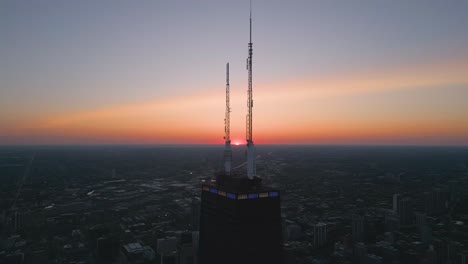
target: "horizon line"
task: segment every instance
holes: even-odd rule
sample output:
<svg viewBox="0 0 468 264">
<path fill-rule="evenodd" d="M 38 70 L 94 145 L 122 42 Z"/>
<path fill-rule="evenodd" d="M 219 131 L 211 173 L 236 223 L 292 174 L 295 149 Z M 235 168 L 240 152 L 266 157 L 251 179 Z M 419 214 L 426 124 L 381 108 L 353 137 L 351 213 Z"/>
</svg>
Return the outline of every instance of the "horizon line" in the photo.
<svg viewBox="0 0 468 264">
<path fill-rule="evenodd" d="M 82 147 L 90 146 L 88 147 L 98 146 L 133 147 L 131 146 L 137 147 L 178 146 L 196 147 L 199 146 L 216 146 L 223 147 L 223 144 L 213 143 L 68 143 L 58 144 L 53 143 L 49 144 L 0 144 L 0 148 L 5 147 L 75 147 L 84 146 Z M 255 144 L 262 146 L 300 146 L 341 147 L 410 147 L 458 147 L 463 148 L 468 147 L 468 144 L 400 144 L 370 143 L 363 143 L 361 144 L 351 143 L 285 143 L 269 143 L 265 144 Z M 240 144 L 238 145 L 233 145 L 233 147 L 241 147 L 247 144 Z"/>
</svg>

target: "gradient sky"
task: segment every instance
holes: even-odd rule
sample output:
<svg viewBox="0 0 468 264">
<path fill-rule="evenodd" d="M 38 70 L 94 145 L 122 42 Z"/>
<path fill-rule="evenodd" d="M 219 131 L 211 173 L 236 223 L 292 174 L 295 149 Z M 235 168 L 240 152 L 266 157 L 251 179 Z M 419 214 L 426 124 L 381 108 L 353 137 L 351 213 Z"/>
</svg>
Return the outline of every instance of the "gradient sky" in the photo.
<svg viewBox="0 0 468 264">
<path fill-rule="evenodd" d="M 0 0 L 0 144 L 222 143 L 224 130 L 225 63 L 229 61 L 231 70 L 232 137 L 234 142 L 245 143 L 245 129 L 247 74 L 246 65 L 248 34 L 249 1 L 214 0 L 210 1 L 36 1 Z M 328 1 L 301 1 L 253 0 L 254 143 L 358 144 L 407 144 L 468 145 L 468 1 L 386 1 L 382 0 Z"/>
</svg>

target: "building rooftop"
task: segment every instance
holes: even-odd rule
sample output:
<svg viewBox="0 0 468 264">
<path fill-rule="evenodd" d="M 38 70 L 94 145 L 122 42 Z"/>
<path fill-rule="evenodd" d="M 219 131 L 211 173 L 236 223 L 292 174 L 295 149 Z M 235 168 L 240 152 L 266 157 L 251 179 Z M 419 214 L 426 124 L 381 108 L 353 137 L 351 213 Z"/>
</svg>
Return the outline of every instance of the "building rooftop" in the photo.
<svg viewBox="0 0 468 264">
<path fill-rule="evenodd" d="M 274 188 L 266 187 L 261 184 L 261 179 L 257 177 L 250 179 L 246 177 L 236 177 L 218 176 L 216 180 L 211 180 L 210 182 L 206 182 L 202 183 L 202 191 L 211 193 L 226 197 L 230 199 L 238 199 L 236 200 L 276 197 L 280 197 L 280 191 Z"/>
</svg>

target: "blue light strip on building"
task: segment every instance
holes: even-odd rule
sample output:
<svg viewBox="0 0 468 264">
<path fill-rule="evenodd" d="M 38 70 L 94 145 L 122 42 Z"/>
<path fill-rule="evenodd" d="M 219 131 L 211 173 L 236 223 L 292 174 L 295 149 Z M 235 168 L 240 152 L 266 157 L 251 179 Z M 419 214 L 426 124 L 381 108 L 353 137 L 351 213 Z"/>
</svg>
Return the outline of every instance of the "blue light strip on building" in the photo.
<svg viewBox="0 0 468 264">
<path fill-rule="evenodd" d="M 207 186 L 203 186 L 202 190 L 205 191 L 216 194 L 220 196 L 227 197 L 227 198 L 236 200 L 236 199 L 240 200 L 247 199 L 255 199 L 262 198 L 275 197 L 279 197 L 280 195 L 281 194 L 277 191 L 267 192 L 258 193 L 240 194 L 231 193 L 222 191 L 215 188 L 208 188 Z"/>
<path fill-rule="evenodd" d="M 259 198 L 259 195 L 256 193 L 252 194 L 248 194 L 248 198 L 251 199 Z"/>
<path fill-rule="evenodd" d="M 278 197 L 279 196 L 279 192 L 269 192 L 269 196 L 272 197 Z"/>
</svg>

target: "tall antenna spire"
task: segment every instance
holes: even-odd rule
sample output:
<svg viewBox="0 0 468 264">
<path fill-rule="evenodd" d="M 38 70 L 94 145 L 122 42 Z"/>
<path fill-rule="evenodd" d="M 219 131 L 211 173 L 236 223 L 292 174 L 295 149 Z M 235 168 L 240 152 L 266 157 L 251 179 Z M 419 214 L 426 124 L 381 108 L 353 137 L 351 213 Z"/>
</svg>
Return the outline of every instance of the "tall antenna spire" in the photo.
<svg viewBox="0 0 468 264">
<path fill-rule="evenodd" d="M 249 43 L 252 43 L 252 1 L 250 0 L 250 39 Z"/>
<path fill-rule="evenodd" d="M 229 74 L 229 63 L 227 63 L 226 66 L 226 100 L 225 119 L 225 138 L 224 136 L 225 141 L 230 141 L 230 93 Z"/>
<path fill-rule="evenodd" d="M 232 153 L 230 135 L 230 110 L 231 112 L 230 105 L 230 94 L 229 73 L 229 63 L 227 63 L 226 66 L 226 97 L 225 122 L 225 135 L 224 137 L 225 141 L 224 162 L 225 175 L 231 175 Z"/>
<path fill-rule="evenodd" d="M 253 121 L 252 110 L 253 106 L 252 79 L 252 57 L 253 53 L 252 32 L 252 21 L 251 0 L 250 2 L 250 37 L 248 45 L 248 56 L 247 60 L 248 80 L 248 92 L 247 90 L 248 98 L 247 104 L 248 108 L 248 112 L 246 120 L 246 129 L 247 151 L 247 175 L 250 180 L 255 176 L 256 172 L 255 163 L 255 152 L 253 140 L 252 135 L 252 127 Z"/>
</svg>

